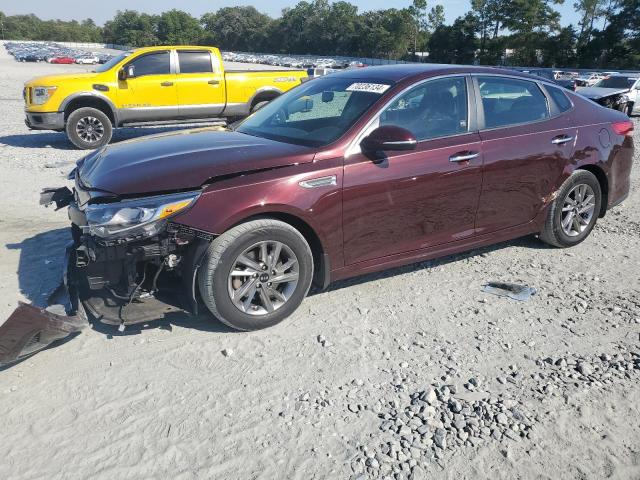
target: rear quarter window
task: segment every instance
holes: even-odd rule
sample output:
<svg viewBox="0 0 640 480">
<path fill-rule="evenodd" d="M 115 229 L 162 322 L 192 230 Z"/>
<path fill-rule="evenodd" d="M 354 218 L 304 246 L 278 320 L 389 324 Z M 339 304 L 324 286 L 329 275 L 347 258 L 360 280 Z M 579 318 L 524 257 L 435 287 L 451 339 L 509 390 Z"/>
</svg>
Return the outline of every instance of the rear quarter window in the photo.
<svg viewBox="0 0 640 480">
<path fill-rule="evenodd" d="M 559 88 L 550 86 L 545 86 L 549 94 L 558 107 L 561 112 L 569 111 L 572 107 L 572 103 L 563 91 Z"/>
</svg>

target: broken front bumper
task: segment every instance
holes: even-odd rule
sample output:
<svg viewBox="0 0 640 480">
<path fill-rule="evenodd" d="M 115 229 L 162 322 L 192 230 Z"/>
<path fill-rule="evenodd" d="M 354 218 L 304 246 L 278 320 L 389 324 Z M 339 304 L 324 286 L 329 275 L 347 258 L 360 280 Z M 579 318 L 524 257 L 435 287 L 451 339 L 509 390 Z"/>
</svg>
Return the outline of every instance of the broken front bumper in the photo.
<svg viewBox="0 0 640 480">
<path fill-rule="evenodd" d="M 83 308 L 79 301 L 77 287 L 74 280 L 71 276 L 73 271 L 73 244 L 68 244 L 66 251 L 63 272 L 63 284 L 58 288 L 57 292 L 62 294 L 60 299 L 61 304 L 45 309 L 20 302 L 18 307 L 0 327 L 0 365 L 5 365 L 24 359 L 45 348 L 54 342 L 65 338 L 84 329 L 89 324 Z"/>
</svg>

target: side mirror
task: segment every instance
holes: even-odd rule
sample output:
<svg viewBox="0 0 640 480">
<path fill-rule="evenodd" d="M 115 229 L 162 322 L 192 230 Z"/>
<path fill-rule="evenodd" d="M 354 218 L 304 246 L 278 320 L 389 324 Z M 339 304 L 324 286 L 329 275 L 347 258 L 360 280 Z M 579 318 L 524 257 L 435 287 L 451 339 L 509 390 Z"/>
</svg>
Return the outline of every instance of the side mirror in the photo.
<svg viewBox="0 0 640 480">
<path fill-rule="evenodd" d="M 377 128 L 361 141 L 360 146 L 363 152 L 368 153 L 372 153 L 386 151 L 401 151 L 414 150 L 417 145 L 417 141 L 414 135 L 409 130 L 393 125 L 385 125 Z"/>
<path fill-rule="evenodd" d="M 135 75 L 135 70 L 133 65 L 130 65 L 124 68 L 123 68 L 118 71 L 118 79 L 122 81 L 126 80 L 127 78 L 134 77 Z"/>
</svg>

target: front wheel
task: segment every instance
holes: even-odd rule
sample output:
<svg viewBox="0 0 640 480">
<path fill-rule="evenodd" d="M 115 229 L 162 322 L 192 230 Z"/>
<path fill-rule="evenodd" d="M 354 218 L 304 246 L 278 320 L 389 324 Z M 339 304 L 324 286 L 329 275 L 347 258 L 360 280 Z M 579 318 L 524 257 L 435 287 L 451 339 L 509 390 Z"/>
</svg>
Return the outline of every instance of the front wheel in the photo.
<svg viewBox="0 0 640 480">
<path fill-rule="evenodd" d="M 67 119 L 66 126 L 66 133 L 71 142 L 77 147 L 81 149 L 95 149 L 107 144 L 111 140 L 113 127 L 109 118 L 105 113 L 97 109 L 89 107 L 82 107 L 72 112 Z"/>
<path fill-rule="evenodd" d="M 233 228 L 216 238 L 210 246 L 198 274 L 198 281 L 201 297 L 211 312 L 221 321 L 232 328 L 245 331 L 265 328 L 279 323 L 295 311 L 307 294 L 313 277 L 313 257 L 309 246 L 303 235 L 289 224 L 273 219 L 262 219 L 247 222 Z"/>
<path fill-rule="evenodd" d="M 600 185 L 597 179 L 591 172 L 584 170 L 577 170 L 563 183 L 556 198 L 550 206 L 544 228 L 540 235 L 541 240 L 556 247 L 570 247 L 583 241 L 590 233 L 595 225 L 601 209 L 602 196 Z"/>
</svg>

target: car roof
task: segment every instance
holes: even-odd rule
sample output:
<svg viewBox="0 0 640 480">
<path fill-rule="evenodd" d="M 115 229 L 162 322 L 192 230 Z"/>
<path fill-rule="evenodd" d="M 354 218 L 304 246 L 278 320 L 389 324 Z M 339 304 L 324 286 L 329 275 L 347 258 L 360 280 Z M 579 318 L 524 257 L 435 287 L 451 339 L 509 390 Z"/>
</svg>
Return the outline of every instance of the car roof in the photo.
<svg viewBox="0 0 640 480">
<path fill-rule="evenodd" d="M 537 81 L 544 80 L 539 77 L 513 70 L 490 67 L 467 66 L 463 65 L 429 64 L 394 64 L 396 65 L 373 66 L 355 70 L 345 70 L 336 72 L 331 74 L 332 78 L 340 77 L 357 80 L 368 81 L 375 81 L 393 84 L 404 80 L 425 78 L 443 75 L 458 74 L 497 74 L 520 77 Z"/>
</svg>

